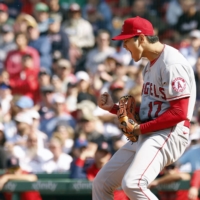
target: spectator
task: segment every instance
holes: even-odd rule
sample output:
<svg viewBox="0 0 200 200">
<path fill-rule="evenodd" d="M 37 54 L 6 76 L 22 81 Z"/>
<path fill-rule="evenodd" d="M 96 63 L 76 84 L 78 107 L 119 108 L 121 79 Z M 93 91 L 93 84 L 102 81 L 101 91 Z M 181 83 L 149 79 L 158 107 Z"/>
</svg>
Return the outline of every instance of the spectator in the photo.
<svg viewBox="0 0 200 200">
<path fill-rule="evenodd" d="M 22 66 L 22 56 L 25 55 L 29 54 L 33 59 L 33 63 L 35 70 L 38 70 L 39 68 L 39 56 L 36 50 L 31 47 L 28 47 L 28 40 L 25 34 L 21 33 L 17 33 L 15 37 L 15 41 L 17 46 L 17 49 L 9 52 L 6 58 L 5 63 L 5 68 L 9 74 L 11 79 L 17 75 L 17 74 L 19 75 L 23 67 Z"/>
<path fill-rule="evenodd" d="M 0 49 L 0 69 L 1 71 L 4 67 L 4 62 L 7 55 L 9 51 L 11 51 L 15 49 L 16 49 L 16 44 L 14 42 L 14 35 L 12 26 L 11 26 L 7 24 L 6 24 L 1 27 L 1 34 L 2 38 L 1 36 Z"/>
<path fill-rule="evenodd" d="M 4 126 L 1 122 L 0 125 L 0 147 L 4 147 L 4 146 L 6 142 L 6 140 L 4 132 Z"/>
<path fill-rule="evenodd" d="M 53 135 L 53 137 L 57 135 L 57 136 L 61 138 L 63 142 L 63 152 L 68 154 L 71 153 L 72 148 L 74 144 L 74 130 L 71 126 L 61 123 L 59 124 L 58 124 L 55 130 L 56 131 Z"/>
<path fill-rule="evenodd" d="M 100 30 L 97 35 L 97 47 L 96 47 L 88 52 L 86 59 L 85 67 L 89 74 L 95 74 L 97 70 L 99 64 L 102 64 L 107 57 L 109 55 L 115 53 L 115 49 L 113 47 L 109 46 L 110 40 L 110 36 L 109 32 L 108 32 L 104 30 Z"/>
<path fill-rule="evenodd" d="M 8 139 L 8 142 L 14 145 L 16 145 L 25 146 L 27 139 L 28 135 L 31 133 L 32 119 L 28 114 L 20 112 L 15 116 L 14 120 L 16 124 L 16 131 L 15 135 L 11 138 Z"/>
<path fill-rule="evenodd" d="M 32 181 L 30 182 L 37 181 L 37 176 L 33 174 L 29 174 L 28 172 L 24 171 L 20 168 L 19 161 L 17 158 L 13 157 L 12 157 L 7 160 L 7 162 L 6 173 L 1 176 L 0 181 L 0 189 L 4 188 L 3 187 L 8 181 L 13 180 Z M 22 192 L 20 195 L 20 199 L 23 200 L 42 200 L 41 196 L 40 196 L 39 192 L 35 191 L 25 191 L 27 192 Z M 3 195 L 4 193 L 5 200 L 11 200 L 13 195 L 12 193 L 8 192 L 4 192 Z"/>
<path fill-rule="evenodd" d="M 76 129 L 77 127 L 77 133 L 82 133 L 86 135 L 86 138 L 88 142 L 92 142 L 98 144 L 104 140 L 105 139 L 103 133 L 103 126 L 99 120 L 98 117 L 94 116 L 94 111 L 96 107 L 96 106 L 93 102 L 86 100 L 85 100 L 77 104 L 77 118 L 76 118 L 78 123 Z"/>
<path fill-rule="evenodd" d="M 45 68 L 42 67 L 42 69 L 41 67 L 38 75 L 39 87 L 42 88 L 44 86 L 49 86 L 51 83 L 51 73 L 49 69 Z"/>
<path fill-rule="evenodd" d="M 68 20 L 63 23 L 63 27 L 65 31 L 68 35 L 69 37 L 70 43 L 76 47 L 81 48 L 88 48 L 93 47 L 95 41 L 94 40 L 93 30 L 91 24 L 87 21 L 81 17 L 81 9 L 79 5 L 75 3 L 72 3 L 69 8 L 70 16 Z"/>
<path fill-rule="evenodd" d="M 58 136 L 56 136 L 51 139 L 49 144 L 49 148 L 53 155 L 53 158 L 49 160 L 43 165 L 43 169 L 44 171 L 49 173 L 56 172 L 65 172 L 69 171 L 71 162 L 72 162 L 72 157 L 69 155 L 62 152 L 63 147 L 63 143 L 62 139 Z"/>
<path fill-rule="evenodd" d="M 78 91 L 77 84 L 75 83 L 68 83 L 67 87 L 66 98 L 66 105 L 70 113 L 71 112 L 72 112 L 76 110 L 77 106 L 77 101 Z"/>
<path fill-rule="evenodd" d="M 75 75 L 77 80 L 78 94 L 77 99 L 77 103 L 79 103 L 84 100 L 89 100 L 95 103 L 96 105 L 96 99 L 95 94 L 94 94 L 90 84 L 91 84 L 91 81 L 88 73 L 84 71 L 78 71 Z"/>
<path fill-rule="evenodd" d="M 184 165 L 189 163 L 191 167 L 190 171 L 188 170 L 189 173 L 193 173 L 195 170 L 200 169 L 200 159 L 199 155 L 200 151 L 200 144 L 198 141 L 198 144 L 194 145 L 185 152 L 180 158 L 177 162 L 177 165 L 180 167 Z"/>
<path fill-rule="evenodd" d="M 148 20 L 152 23 L 154 27 L 154 31 L 156 35 L 161 34 L 166 30 L 167 30 L 167 25 L 162 19 L 158 17 L 154 14 L 151 12 L 147 10 L 147 2 L 144 0 L 135 0 L 132 5 L 132 8 L 131 17 L 134 17 L 139 16 L 144 18 Z"/>
<path fill-rule="evenodd" d="M 0 3 L 0 29 L 4 24 L 8 24 L 12 25 L 13 23 L 13 21 L 10 17 L 9 19 L 8 6 L 6 4 L 2 3 Z"/>
<path fill-rule="evenodd" d="M 16 156 L 20 161 L 20 166 L 22 169 L 32 173 L 38 173 L 43 171 L 42 168 L 43 164 L 47 161 L 53 157 L 52 153 L 47 149 L 39 146 L 38 143 L 39 145 L 38 139 L 39 141 L 38 135 L 37 135 L 33 132 L 31 132 L 28 136 L 26 142 L 24 146 L 19 145 L 15 145 L 13 151 L 14 156 Z"/>
<path fill-rule="evenodd" d="M 39 30 L 41 35 L 46 34 L 48 33 L 49 19 L 49 8 L 45 3 L 39 2 L 36 5 L 35 3 L 34 11 L 34 15 L 38 24 L 38 28 Z"/>
<path fill-rule="evenodd" d="M 11 89 L 10 85 L 9 85 L 5 83 L 1 83 L 0 86 L 0 101 L 1 113 L 0 111 L 1 120 L 4 121 L 3 119 L 5 114 L 6 115 L 9 112 L 11 105 L 10 106 L 11 102 L 11 101 L 13 97 L 11 93 Z"/>
<path fill-rule="evenodd" d="M 61 17 L 57 15 L 53 14 L 55 15 L 50 15 L 50 19 L 49 26 L 48 36 L 50 39 L 52 47 L 52 51 L 51 53 L 53 57 L 57 57 L 59 56 L 60 58 L 69 59 L 69 56 L 70 44 L 68 36 L 61 27 Z"/>
<path fill-rule="evenodd" d="M 193 30 L 198 29 L 200 29 L 200 10 L 199 12 L 196 8 L 196 0 L 180 0 L 181 5 L 183 12 L 178 19 L 178 20 L 174 27 L 175 27 L 175 31 L 176 29 L 181 37 L 182 35 L 182 37 L 187 34 Z"/>
<path fill-rule="evenodd" d="M 53 113 L 52 113 L 51 117 L 47 118 L 43 118 L 41 119 L 40 130 L 45 133 L 47 134 L 48 138 L 52 138 L 51 137 L 58 123 L 62 121 L 71 126 L 74 128 L 75 126 L 75 122 L 73 118 L 69 113 L 68 115 L 65 105 L 65 97 L 61 94 L 58 93 L 53 95 L 51 108 L 53 109 Z"/>
<path fill-rule="evenodd" d="M 52 107 L 53 96 L 55 92 L 55 91 L 54 87 L 50 84 L 51 85 L 46 85 L 42 86 L 40 91 L 41 95 L 41 101 L 39 107 L 40 105 L 39 112 L 41 116 L 41 120 L 46 120 L 51 118 L 52 116 L 53 118 L 54 113 Z"/>
<path fill-rule="evenodd" d="M 110 9 L 110 8 L 105 1 L 97 0 L 88 0 L 88 2 L 83 8 L 83 17 L 90 22 L 93 26 L 94 33 L 97 33 L 99 29 L 104 29 L 110 32 L 111 34 L 112 30 L 112 13 Z"/>
<path fill-rule="evenodd" d="M 39 129 L 40 121 L 40 116 L 38 111 L 34 109 L 30 109 L 30 110 L 25 113 L 28 113 L 29 114 L 33 121 L 32 126 L 32 131 L 37 137 L 38 144 L 38 148 L 42 148 L 46 147 L 48 138 L 46 134 L 45 133 L 40 131 Z"/>
<path fill-rule="evenodd" d="M 180 51 L 183 55 L 188 61 L 190 63 L 194 70 L 195 70 L 195 65 L 199 55 L 200 55 L 200 30 L 194 30 L 189 33 L 189 45 L 185 47 L 183 47 L 179 49 Z"/>
<path fill-rule="evenodd" d="M 199 196 L 200 180 L 200 170 L 196 170 L 192 175 L 192 177 L 190 183 L 190 187 L 188 193 L 188 199 L 191 200 L 198 200 L 200 199 Z"/>
<path fill-rule="evenodd" d="M 15 33 L 22 33 L 27 34 L 27 30 L 29 26 L 33 27 L 37 27 L 38 26 L 36 20 L 33 16 L 29 15 L 30 14 L 20 13 L 22 14 L 18 15 L 17 19 L 15 21 L 14 25 L 14 29 Z"/>
<path fill-rule="evenodd" d="M 68 60 L 64 59 L 59 59 L 56 64 L 56 67 L 55 72 L 62 82 L 62 91 L 64 94 L 67 90 L 67 87 L 68 83 L 75 82 L 76 80 L 76 78 L 73 73 L 73 69 L 70 62 Z"/>
<path fill-rule="evenodd" d="M 12 88 L 12 94 L 15 95 L 24 95 L 30 97 L 36 104 L 39 100 L 39 92 L 38 75 L 39 69 L 34 66 L 34 62 L 33 58 L 31 54 L 23 54 L 21 58 L 21 66 L 22 66 L 21 70 L 19 74 L 13 75 L 10 78 L 10 84 Z"/>
<path fill-rule="evenodd" d="M 110 148 L 108 143 L 104 141 L 103 142 L 99 144 L 95 151 L 95 155 L 91 150 L 92 149 L 88 147 L 90 146 L 86 144 L 87 146 L 80 145 L 80 156 L 73 161 L 71 167 L 70 174 L 70 178 L 75 179 L 86 179 L 92 182 L 96 175 L 99 171 L 110 159 L 112 155 L 111 152 L 111 148 Z M 114 193 L 114 200 L 120 200 L 118 199 L 128 200 L 128 199 L 122 190 L 117 192 L 117 189 Z"/>
<path fill-rule="evenodd" d="M 197 59 L 194 70 L 195 71 L 195 75 L 196 87 L 197 92 L 196 99 L 199 103 L 200 99 L 200 55 Z"/>
<path fill-rule="evenodd" d="M 22 6 L 22 4 L 21 0 L 4 0 L 5 3 L 8 8 L 9 17 L 13 19 L 17 19 L 15 18 L 20 14 Z"/>
<path fill-rule="evenodd" d="M 181 15 L 183 11 L 182 10 L 180 3 L 181 0 L 172 0 L 171 2 L 170 0 L 168 7 L 166 11 L 166 20 L 169 25 L 172 26 L 176 24 L 180 15 Z"/>
<path fill-rule="evenodd" d="M 33 27 L 29 26 L 28 29 L 29 43 L 28 45 L 33 48 L 37 50 L 40 56 L 40 66 L 48 69 L 51 70 L 52 60 L 51 53 L 52 49 L 51 48 L 51 44 L 50 39 L 45 35 L 41 35 L 40 37 L 40 33 L 38 27 Z"/>
<path fill-rule="evenodd" d="M 61 19 L 61 21 L 65 21 L 67 17 L 66 10 L 61 7 L 59 3 L 59 0 L 47 0 L 47 4 L 49 7 L 49 14 L 52 15 L 50 14 L 55 14 L 59 16 Z"/>
<path fill-rule="evenodd" d="M 190 180 L 190 174 L 186 173 L 183 173 L 179 171 L 177 167 L 173 164 L 166 167 L 165 168 L 162 172 L 162 176 L 161 174 L 160 177 L 156 179 L 151 183 L 150 182 L 149 188 L 152 188 L 158 186 L 162 184 L 167 184 L 172 183 L 176 181 L 185 180 Z M 176 191 L 159 191 L 159 199 L 162 200 L 188 200 L 188 190 L 180 190 Z"/>
</svg>

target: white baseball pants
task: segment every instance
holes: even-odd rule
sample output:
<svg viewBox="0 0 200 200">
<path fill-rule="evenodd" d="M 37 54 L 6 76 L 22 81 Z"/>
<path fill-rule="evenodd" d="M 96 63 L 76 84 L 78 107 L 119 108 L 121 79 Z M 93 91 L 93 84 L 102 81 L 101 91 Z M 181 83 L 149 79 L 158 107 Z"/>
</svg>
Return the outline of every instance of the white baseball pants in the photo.
<svg viewBox="0 0 200 200">
<path fill-rule="evenodd" d="M 153 181 L 164 167 L 174 162 L 182 155 L 186 148 L 188 143 L 189 132 L 189 128 L 182 125 L 177 125 L 177 126 L 167 129 L 155 132 L 151 134 L 140 135 L 138 142 L 131 145 L 131 142 L 127 142 L 124 146 L 115 153 L 111 159 L 99 172 L 94 180 L 92 194 L 93 200 L 113 200 L 113 192 L 117 187 L 121 186 L 124 191 L 128 197 L 132 200 L 158 200 L 156 196 L 148 189 L 148 185 Z"/>
</svg>

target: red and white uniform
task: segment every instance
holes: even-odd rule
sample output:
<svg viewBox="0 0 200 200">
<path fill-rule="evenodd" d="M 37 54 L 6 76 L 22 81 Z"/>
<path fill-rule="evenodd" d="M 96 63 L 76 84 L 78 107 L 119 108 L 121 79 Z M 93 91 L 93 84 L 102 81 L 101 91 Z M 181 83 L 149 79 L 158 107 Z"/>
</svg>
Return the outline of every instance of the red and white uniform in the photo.
<svg viewBox="0 0 200 200">
<path fill-rule="evenodd" d="M 117 187 L 121 185 L 127 196 L 132 200 L 158 200 L 156 196 L 148 189 L 148 185 L 153 181 L 164 167 L 176 161 L 183 153 L 187 147 L 189 134 L 189 122 L 193 113 L 196 96 L 196 88 L 193 70 L 186 59 L 175 49 L 167 45 L 166 44 L 160 56 L 155 61 L 148 63 L 143 72 L 144 80 L 144 84 L 142 94 L 142 101 L 139 112 L 140 118 L 142 122 L 140 126 L 141 132 L 138 142 L 132 144 L 131 142 L 126 143 L 121 149 L 117 151 L 111 159 L 96 176 L 93 186 L 93 198 L 96 200 L 104 199 L 108 200 L 112 200 L 112 192 Z"/>
</svg>

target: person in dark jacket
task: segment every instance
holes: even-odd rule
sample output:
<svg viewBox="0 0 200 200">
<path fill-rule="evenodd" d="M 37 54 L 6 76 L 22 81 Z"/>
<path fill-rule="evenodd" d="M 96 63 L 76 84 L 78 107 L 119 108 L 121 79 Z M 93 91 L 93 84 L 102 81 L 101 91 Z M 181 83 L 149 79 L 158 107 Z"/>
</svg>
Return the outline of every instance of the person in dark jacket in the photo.
<svg viewBox="0 0 200 200">
<path fill-rule="evenodd" d="M 53 14 L 50 16 L 49 33 L 48 35 L 51 41 L 52 46 L 52 50 L 51 52 L 53 57 L 58 57 L 62 58 L 69 59 L 69 52 L 70 46 L 69 39 L 66 33 L 62 30 L 61 26 L 61 22 L 62 18 L 58 15 L 54 14 L 53 16 Z"/>
</svg>

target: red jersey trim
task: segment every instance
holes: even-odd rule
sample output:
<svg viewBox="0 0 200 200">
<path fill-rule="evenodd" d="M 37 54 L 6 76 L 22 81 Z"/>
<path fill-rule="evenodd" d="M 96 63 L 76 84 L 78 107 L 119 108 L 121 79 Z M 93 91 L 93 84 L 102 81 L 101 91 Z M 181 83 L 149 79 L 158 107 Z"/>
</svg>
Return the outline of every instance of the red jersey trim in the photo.
<svg viewBox="0 0 200 200">
<path fill-rule="evenodd" d="M 83 167 L 85 162 L 85 161 L 79 158 L 76 160 L 76 165 L 80 167 Z"/>
<path fill-rule="evenodd" d="M 166 100 L 173 100 L 174 98 L 174 100 L 178 98 L 178 99 L 181 98 L 186 97 L 190 97 L 190 94 L 184 94 L 186 95 L 182 95 L 170 98 L 166 98 Z"/>
</svg>

